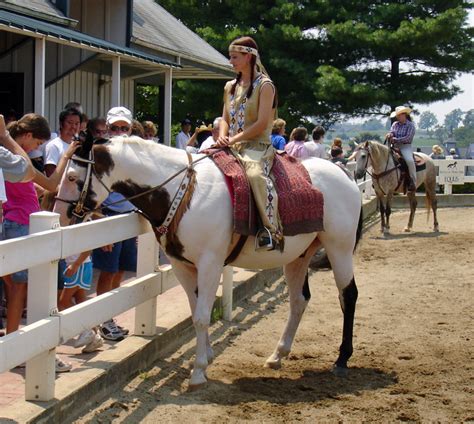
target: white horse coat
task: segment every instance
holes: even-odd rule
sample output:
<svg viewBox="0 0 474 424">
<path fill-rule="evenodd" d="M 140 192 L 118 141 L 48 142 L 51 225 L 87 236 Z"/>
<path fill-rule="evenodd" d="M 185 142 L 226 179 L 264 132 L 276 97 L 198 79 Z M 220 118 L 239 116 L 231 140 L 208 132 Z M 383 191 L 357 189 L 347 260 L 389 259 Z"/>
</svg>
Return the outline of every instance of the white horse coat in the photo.
<svg viewBox="0 0 474 424">
<path fill-rule="evenodd" d="M 283 266 L 289 289 L 291 310 L 286 328 L 275 350 L 265 364 L 278 369 L 282 358 L 288 355 L 300 320 L 309 299 L 309 289 L 306 278 L 309 261 L 317 249 L 323 246 L 332 265 L 344 314 L 343 340 L 335 370 L 343 372 L 352 353 L 352 330 L 357 291 L 354 279 L 352 257 L 360 224 L 361 198 L 357 185 L 337 166 L 325 160 L 313 158 L 303 161 L 314 185 L 324 194 L 324 232 L 286 236 L 284 252 L 274 251 L 255 252 L 255 237 L 249 237 L 239 255 L 230 265 L 250 269 L 267 269 Z M 233 214 L 231 200 L 223 174 L 210 159 L 204 159 L 195 165 L 196 177 L 195 190 L 188 210 L 184 213 L 177 230 L 177 235 L 183 247 L 182 255 L 189 263 L 169 257 L 176 276 L 186 291 L 190 304 L 197 336 L 197 350 L 190 386 L 196 386 L 206 382 L 205 371 L 213 356 L 208 337 L 211 310 L 225 261 L 233 246 Z M 101 180 L 95 174 L 91 178 L 91 190 L 88 197 L 91 206 L 99 206 L 109 194 L 103 185 L 112 189 L 117 182 L 132 181 L 140 186 L 153 187 L 160 185 L 173 174 L 188 165 L 186 152 L 133 137 L 115 137 L 109 144 L 94 147 L 94 167 Z M 64 175 L 58 197 L 67 200 L 77 200 L 79 196 L 78 186 L 84 182 L 86 171 L 84 163 L 73 161 Z M 61 225 L 69 225 L 71 206 L 64 202 L 57 201 L 54 210 L 61 214 Z M 179 187 L 182 176 L 178 176 L 164 186 L 172 199 Z M 86 146 L 77 155 L 87 158 L 88 152 Z M 143 209 L 149 216 L 153 211 L 150 204 L 148 210 Z M 193 155 L 195 160 L 203 155 Z M 303 294 L 303 285 L 308 292 Z"/>
</svg>

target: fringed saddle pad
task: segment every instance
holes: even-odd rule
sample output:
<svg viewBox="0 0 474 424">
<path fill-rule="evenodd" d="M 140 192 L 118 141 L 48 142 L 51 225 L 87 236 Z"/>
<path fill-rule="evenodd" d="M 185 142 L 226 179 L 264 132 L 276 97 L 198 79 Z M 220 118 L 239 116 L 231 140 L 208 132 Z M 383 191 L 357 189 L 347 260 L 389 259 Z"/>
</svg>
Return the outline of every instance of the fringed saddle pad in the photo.
<svg viewBox="0 0 474 424">
<path fill-rule="evenodd" d="M 275 154 L 272 170 L 272 174 L 278 197 L 278 208 L 283 228 L 283 234 L 289 236 L 305 233 L 309 233 L 323 230 L 323 212 L 324 202 L 322 193 L 312 186 L 308 172 L 300 162 L 286 154 Z M 225 149 L 218 152 L 210 157 L 224 174 L 233 201 L 234 221 L 234 232 L 243 235 L 255 235 L 258 229 L 257 218 L 257 210 L 244 169 L 236 157 L 231 154 L 229 150 Z M 211 149 L 205 153 L 212 153 Z"/>
</svg>

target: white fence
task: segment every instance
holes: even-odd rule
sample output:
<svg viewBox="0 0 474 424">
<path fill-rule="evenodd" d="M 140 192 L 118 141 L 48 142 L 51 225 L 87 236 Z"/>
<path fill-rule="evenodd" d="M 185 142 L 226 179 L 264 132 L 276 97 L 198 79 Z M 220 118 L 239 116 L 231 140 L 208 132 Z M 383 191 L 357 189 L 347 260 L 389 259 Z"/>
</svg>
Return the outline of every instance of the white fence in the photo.
<svg viewBox="0 0 474 424">
<path fill-rule="evenodd" d="M 137 214 L 131 214 L 106 218 L 101 220 L 63 228 L 59 227 L 59 215 L 47 212 L 40 212 L 30 216 L 30 235 L 6 241 L 0 242 L 0 275 L 5 275 L 29 268 L 27 308 L 28 312 L 27 325 L 19 330 L 0 338 L 0 374 L 26 361 L 25 396 L 27 400 L 47 401 L 54 398 L 55 380 L 55 348 L 82 331 L 135 307 L 135 335 L 156 335 L 156 297 L 175 285 L 175 279 L 171 277 L 171 265 L 158 268 L 158 249 L 154 234 L 146 221 Z M 61 312 L 57 311 L 57 285 L 58 259 L 73 255 L 138 235 L 137 278 L 121 287 Z M 232 270 L 226 267 L 223 276 L 223 296 L 224 318 L 230 319 L 232 308 Z"/>
</svg>

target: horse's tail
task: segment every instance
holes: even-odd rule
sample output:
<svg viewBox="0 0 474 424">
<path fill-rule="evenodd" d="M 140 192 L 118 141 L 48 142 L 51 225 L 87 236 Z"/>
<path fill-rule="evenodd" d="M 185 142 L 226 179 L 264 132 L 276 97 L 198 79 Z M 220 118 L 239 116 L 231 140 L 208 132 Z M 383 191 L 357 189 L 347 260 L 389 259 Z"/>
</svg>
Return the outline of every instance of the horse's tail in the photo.
<svg viewBox="0 0 474 424">
<path fill-rule="evenodd" d="M 363 209 L 361 205 L 360 211 L 357 229 L 356 230 L 356 239 L 354 247 L 354 253 L 356 249 L 359 242 L 362 237 L 363 223 Z"/>
</svg>

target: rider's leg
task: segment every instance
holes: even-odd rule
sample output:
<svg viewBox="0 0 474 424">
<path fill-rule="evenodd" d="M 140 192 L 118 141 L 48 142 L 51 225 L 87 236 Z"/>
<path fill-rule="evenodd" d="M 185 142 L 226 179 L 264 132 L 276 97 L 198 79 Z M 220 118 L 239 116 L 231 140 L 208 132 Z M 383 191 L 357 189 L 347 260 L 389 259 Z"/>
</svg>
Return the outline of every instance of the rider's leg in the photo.
<svg viewBox="0 0 474 424">
<path fill-rule="evenodd" d="M 416 168 L 415 163 L 413 157 L 413 153 L 412 149 L 411 144 L 405 144 L 400 146 L 400 151 L 407 165 L 411 180 L 414 186 L 412 190 L 416 189 L 416 183 L 417 185 L 416 176 Z"/>
<path fill-rule="evenodd" d="M 249 180 L 249 182 L 263 226 L 267 228 L 274 235 L 279 235 L 280 231 L 280 221 L 278 213 L 278 202 L 276 193 L 273 182 L 269 176 L 273 161 L 273 155 L 271 150 L 267 151 L 260 151 L 249 149 L 245 149 L 241 155 L 241 160 Z"/>
</svg>

